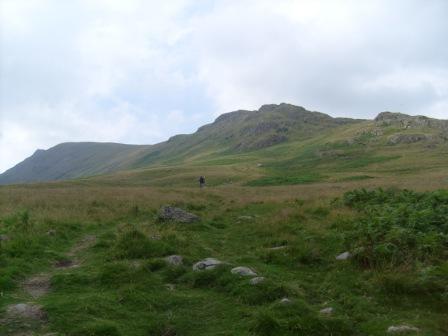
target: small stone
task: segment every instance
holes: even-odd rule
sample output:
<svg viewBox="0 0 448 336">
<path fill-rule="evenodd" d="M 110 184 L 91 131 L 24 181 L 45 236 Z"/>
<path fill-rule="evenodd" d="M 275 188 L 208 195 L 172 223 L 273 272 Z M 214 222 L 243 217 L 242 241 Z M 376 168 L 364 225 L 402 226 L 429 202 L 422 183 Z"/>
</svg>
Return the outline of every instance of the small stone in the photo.
<svg viewBox="0 0 448 336">
<path fill-rule="evenodd" d="M 253 218 L 252 216 L 244 215 L 243 216 L 239 216 L 238 219 L 241 220 L 248 221 L 253 219 Z"/>
<path fill-rule="evenodd" d="M 250 279 L 249 283 L 252 285 L 256 285 L 261 283 L 264 282 L 265 278 L 263 277 L 255 277 L 251 279 Z"/>
<path fill-rule="evenodd" d="M 321 308 L 320 313 L 325 315 L 329 315 L 333 314 L 334 310 L 332 307 L 328 307 L 323 309 L 322 310 Z"/>
<path fill-rule="evenodd" d="M 288 298 L 284 297 L 286 298 L 282 298 L 280 301 L 281 304 L 289 304 L 293 302 Z"/>
<path fill-rule="evenodd" d="M 47 231 L 47 235 L 52 236 L 54 236 L 56 234 L 56 230 L 52 229 Z"/>
<path fill-rule="evenodd" d="M 391 326 L 387 329 L 387 333 L 398 334 L 403 334 L 417 332 L 419 331 L 419 329 L 415 327 L 406 325 L 400 325 L 398 326 Z"/>
<path fill-rule="evenodd" d="M 237 274 L 241 276 L 254 276 L 258 275 L 251 269 L 247 267 L 241 266 L 237 267 L 234 268 L 230 270 L 232 274 Z"/>
<path fill-rule="evenodd" d="M 167 257 L 166 256 L 165 260 L 167 263 L 174 266 L 178 266 L 183 264 L 183 257 L 179 255 L 171 255 Z"/>
<path fill-rule="evenodd" d="M 213 269 L 217 266 L 223 263 L 217 259 L 213 258 L 207 258 L 198 262 L 193 265 L 193 269 L 194 271 L 209 270 Z"/>
<path fill-rule="evenodd" d="M 352 256 L 350 252 L 346 251 L 346 252 L 339 254 L 341 255 L 336 256 L 336 260 L 348 260 Z"/>
<path fill-rule="evenodd" d="M 170 291 L 174 291 L 175 289 L 175 285 L 173 284 L 167 284 L 165 285 L 168 290 Z"/>
</svg>

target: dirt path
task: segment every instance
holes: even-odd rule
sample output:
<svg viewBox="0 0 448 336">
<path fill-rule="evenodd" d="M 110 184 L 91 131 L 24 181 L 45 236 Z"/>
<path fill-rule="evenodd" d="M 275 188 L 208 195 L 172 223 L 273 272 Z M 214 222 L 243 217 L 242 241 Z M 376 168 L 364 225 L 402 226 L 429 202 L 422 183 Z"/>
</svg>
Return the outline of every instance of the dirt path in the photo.
<svg viewBox="0 0 448 336">
<path fill-rule="evenodd" d="M 80 259 L 79 254 L 83 251 L 94 245 L 96 241 L 96 236 L 92 235 L 87 235 L 77 243 L 65 254 L 65 258 L 56 262 L 51 270 L 46 273 L 40 273 L 29 278 L 22 283 L 21 287 L 28 297 L 30 298 L 30 302 L 14 304 L 7 306 L 4 318 L 0 319 L 0 323 L 8 327 L 8 333 L 5 335 L 16 336 L 33 336 L 31 335 L 53 336 L 58 335 L 48 331 L 47 323 L 48 317 L 42 306 L 32 301 L 42 297 L 51 291 L 51 278 L 55 273 L 72 268 L 80 267 L 84 261 Z M 41 333 L 36 333 L 36 330 L 41 330 Z"/>
</svg>

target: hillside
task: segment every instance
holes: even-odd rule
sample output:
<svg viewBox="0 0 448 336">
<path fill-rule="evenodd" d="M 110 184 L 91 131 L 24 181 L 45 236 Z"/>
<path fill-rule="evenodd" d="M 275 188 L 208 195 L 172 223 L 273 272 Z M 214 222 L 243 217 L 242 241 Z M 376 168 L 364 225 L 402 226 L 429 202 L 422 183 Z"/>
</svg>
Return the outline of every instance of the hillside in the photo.
<svg viewBox="0 0 448 336">
<path fill-rule="evenodd" d="M 74 179 L 95 176 L 106 181 L 109 175 L 99 175 L 119 173 L 116 178 L 141 182 L 162 178 L 157 183 L 166 184 L 165 176 L 169 176 L 170 183 L 181 184 L 186 180 L 193 181 L 200 172 L 215 177 L 215 184 L 243 181 L 256 185 L 309 183 L 327 179 L 328 172 L 340 174 L 340 178 L 360 178 L 360 169 L 382 166 L 386 169 L 396 162 L 400 167 L 413 165 L 409 169 L 419 169 L 420 162 L 411 161 L 415 155 L 421 155 L 431 162 L 435 159 L 444 165 L 444 157 L 439 156 L 445 152 L 448 138 L 448 121 L 432 119 L 422 116 L 413 117 L 401 113 L 383 112 L 374 120 L 359 120 L 344 118 L 334 118 L 322 113 L 308 111 L 304 108 L 287 104 L 265 105 L 256 111 L 239 110 L 221 115 L 213 123 L 200 127 L 194 134 L 174 136 L 167 141 L 153 145 L 126 145 L 106 143 L 64 143 L 44 151 L 37 151 L 34 155 L 0 175 L 0 184 Z M 177 182 L 172 175 L 179 175 Z"/>
</svg>

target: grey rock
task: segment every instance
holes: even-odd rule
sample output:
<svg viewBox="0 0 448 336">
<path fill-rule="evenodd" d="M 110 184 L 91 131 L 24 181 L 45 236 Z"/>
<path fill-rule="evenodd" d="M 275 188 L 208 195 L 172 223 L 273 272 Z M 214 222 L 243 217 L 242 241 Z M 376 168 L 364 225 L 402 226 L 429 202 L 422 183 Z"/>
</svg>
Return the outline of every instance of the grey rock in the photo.
<svg viewBox="0 0 448 336">
<path fill-rule="evenodd" d="M 223 263 L 217 259 L 213 258 L 207 258 L 198 262 L 193 265 L 193 269 L 194 271 L 209 270 L 213 269 L 217 266 Z"/>
<path fill-rule="evenodd" d="M 423 141 L 424 141 L 432 139 L 428 136 L 424 134 L 396 134 L 391 136 L 388 140 L 388 144 L 390 145 L 405 144 L 410 144 Z"/>
<path fill-rule="evenodd" d="M 24 282 L 23 285 L 24 290 L 31 296 L 34 298 L 38 298 L 42 296 L 47 294 L 50 290 L 50 276 L 46 274 L 40 274 L 29 279 Z"/>
<path fill-rule="evenodd" d="M 54 236 L 55 235 L 57 231 L 53 229 L 51 229 L 47 231 L 47 235 L 52 236 Z"/>
<path fill-rule="evenodd" d="M 419 332 L 419 329 L 415 327 L 406 325 L 401 325 L 397 326 L 391 326 L 387 329 L 387 333 L 394 334 L 403 334 Z"/>
<path fill-rule="evenodd" d="M 6 315 L 7 319 L 23 319 L 28 320 L 41 321 L 45 320 L 47 316 L 45 312 L 41 306 L 37 304 L 31 303 L 21 303 L 19 304 L 14 304 L 7 307 L 6 311 Z"/>
<path fill-rule="evenodd" d="M 250 279 L 249 283 L 252 285 L 256 285 L 261 283 L 264 282 L 265 278 L 263 277 L 255 277 L 251 279 Z"/>
<path fill-rule="evenodd" d="M 334 311 L 335 310 L 331 307 L 326 307 L 328 308 L 321 309 L 320 312 L 322 314 L 327 315 L 331 315 Z"/>
<path fill-rule="evenodd" d="M 251 269 L 247 267 L 241 266 L 238 267 L 234 267 L 236 268 L 231 269 L 231 273 L 234 274 L 236 274 L 242 276 L 255 276 L 258 274 Z"/>
<path fill-rule="evenodd" d="M 189 223 L 197 221 L 200 219 L 198 216 L 179 208 L 169 206 L 165 206 L 160 209 L 159 214 L 159 218 L 162 220 L 172 220 L 178 222 L 185 223 Z"/>
<path fill-rule="evenodd" d="M 167 257 L 166 256 L 165 260 L 167 263 L 174 266 L 178 266 L 183 264 L 183 257 L 179 255 L 171 255 Z"/>
<path fill-rule="evenodd" d="M 351 253 L 347 251 L 346 252 L 339 254 L 341 255 L 336 256 L 336 260 L 347 260 L 352 257 Z"/>
<path fill-rule="evenodd" d="M 289 304 L 293 302 L 288 298 L 282 298 L 280 301 L 281 304 Z"/>
</svg>

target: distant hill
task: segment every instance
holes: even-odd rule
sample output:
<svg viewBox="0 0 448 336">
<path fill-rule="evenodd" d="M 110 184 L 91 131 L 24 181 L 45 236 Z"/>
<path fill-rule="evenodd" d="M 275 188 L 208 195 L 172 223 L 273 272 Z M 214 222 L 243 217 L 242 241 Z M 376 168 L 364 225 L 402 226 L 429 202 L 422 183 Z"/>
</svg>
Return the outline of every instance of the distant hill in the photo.
<svg viewBox="0 0 448 336">
<path fill-rule="evenodd" d="M 323 113 L 309 111 L 304 108 L 288 104 L 273 105 L 263 105 L 258 111 L 241 110 L 220 115 L 213 123 L 200 127 L 194 134 L 174 136 L 167 141 L 153 145 L 128 145 L 112 143 L 63 143 L 47 150 L 38 150 L 32 156 L 0 175 L 0 184 L 5 184 L 73 179 L 133 170 L 137 172 L 153 167 L 181 167 L 185 171 L 188 167 L 238 164 L 255 162 L 264 162 L 264 174 L 269 178 L 260 184 L 300 183 L 305 175 L 310 174 L 324 176 L 325 170 L 331 169 L 339 171 L 352 167 L 355 172 L 357 168 L 399 157 L 402 151 L 409 151 L 408 147 L 417 148 L 424 146 L 425 150 L 437 148 L 448 143 L 448 121 L 433 119 L 422 116 L 415 117 L 400 113 L 386 112 L 380 113 L 375 120 L 364 120 L 344 118 L 334 118 Z M 244 178 L 250 180 L 249 173 Z M 280 175 L 284 180 L 277 180 Z"/>
</svg>

